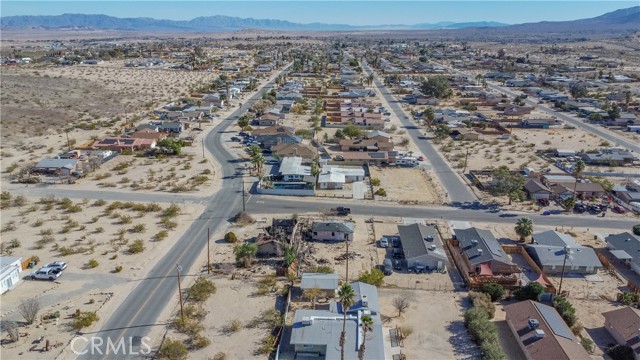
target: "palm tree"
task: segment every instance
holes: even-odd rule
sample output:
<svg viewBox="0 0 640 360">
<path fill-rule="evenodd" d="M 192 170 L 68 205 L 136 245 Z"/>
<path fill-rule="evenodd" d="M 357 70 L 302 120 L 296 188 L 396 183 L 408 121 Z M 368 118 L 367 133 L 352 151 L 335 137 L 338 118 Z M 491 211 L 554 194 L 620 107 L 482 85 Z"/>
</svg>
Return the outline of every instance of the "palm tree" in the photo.
<svg viewBox="0 0 640 360">
<path fill-rule="evenodd" d="M 369 86 L 371 85 L 374 79 L 374 76 L 372 72 L 367 78 L 367 82 Z"/>
<path fill-rule="evenodd" d="M 338 292 L 339 301 L 341 305 L 343 314 L 343 326 L 341 335 L 340 339 L 341 355 L 341 360 L 344 360 L 344 349 L 346 337 L 346 317 L 347 309 L 352 306 L 355 302 L 355 292 L 349 283 L 344 283 L 340 288 Z"/>
<path fill-rule="evenodd" d="M 363 336 L 362 343 L 359 349 L 358 354 L 359 360 L 364 360 L 365 356 L 365 345 L 367 333 L 373 329 L 373 320 L 369 315 L 365 315 L 361 317 L 361 325 L 363 328 Z"/>
<path fill-rule="evenodd" d="M 576 190 L 578 179 L 580 175 L 584 170 L 586 166 L 584 162 L 580 159 L 575 165 L 574 171 L 575 179 L 573 193 L 573 197 L 575 200 L 576 196 Z"/>
<path fill-rule="evenodd" d="M 524 241 L 526 237 L 530 236 L 533 232 L 533 222 L 531 219 L 527 218 L 520 218 L 517 222 L 515 227 L 515 231 L 520 237 L 520 241 Z"/>
<path fill-rule="evenodd" d="M 261 173 L 263 164 L 265 163 L 265 159 L 261 152 L 256 154 L 251 157 L 251 163 L 257 168 L 258 174 L 259 176 Z"/>
</svg>

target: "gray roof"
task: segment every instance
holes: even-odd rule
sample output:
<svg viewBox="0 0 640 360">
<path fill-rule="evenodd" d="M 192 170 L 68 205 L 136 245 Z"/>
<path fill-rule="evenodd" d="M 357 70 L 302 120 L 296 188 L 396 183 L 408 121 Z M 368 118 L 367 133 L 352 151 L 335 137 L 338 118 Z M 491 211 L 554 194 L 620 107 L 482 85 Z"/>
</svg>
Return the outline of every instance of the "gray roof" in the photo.
<svg viewBox="0 0 640 360">
<path fill-rule="evenodd" d="M 623 233 L 612 235 L 607 236 L 605 239 L 610 249 L 619 250 L 625 251 L 632 259 L 633 263 L 640 264 L 640 238 L 628 232 L 623 232 Z"/>
<path fill-rule="evenodd" d="M 311 176 L 311 167 L 302 165 L 302 157 L 286 157 L 282 159 L 279 170 L 280 175 L 292 175 Z"/>
<path fill-rule="evenodd" d="M 565 248 L 561 246 L 535 245 L 526 245 L 527 250 L 540 266 L 562 266 L 565 259 Z M 603 268 L 595 252 L 592 248 L 584 247 L 581 246 L 577 248 L 570 248 L 566 261 L 566 267 L 586 267 Z"/>
<path fill-rule="evenodd" d="M 551 193 L 551 190 L 545 185 L 540 182 L 540 180 L 536 179 L 530 179 L 525 183 L 524 188 L 526 190 L 530 193 L 535 193 L 542 192 Z"/>
<path fill-rule="evenodd" d="M 447 258 L 446 254 L 442 246 L 442 243 L 436 228 L 432 226 L 426 226 L 422 224 L 412 224 L 408 225 L 397 225 L 404 254 L 407 260 L 426 255 L 434 256 L 435 257 L 446 262 Z M 431 245 L 436 245 L 436 250 L 431 250 Z"/>
<path fill-rule="evenodd" d="M 327 231 L 347 233 L 353 233 L 355 228 L 355 222 L 329 221 L 324 221 L 322 222 L 314 222 L 312 226 L 312 232 L 323 231 Z"/>
<path fill-rule="evenodd" d="M 50 169 L 51 168 L 62 168 L 73 169 L 77 164 L 79 160 L 77 159 L 43 159 L 37 163 L 35 167 L 38 168 Z"/>
<path fill-rule="evenodd" d="M 568 244 L 571 248 L 583 247 L 570 235 L 558 232 L 553 230 L 549 230 L 544 232 L 532 235 L 532 239 L 534 244 L 554 246 L 563 247 Z"/>
<path fill-rule="evenodd" d="M 358 349 L 363 339 L 363 334 L 359 325 L 360 317 L 365 314 L 358 310 L 369 310 L 374 323 L 372 331 L 367 333 L 365 359 L 370 360 L 384 359 L 384 343 L 377 291 L 375 286 L 359 282 L 350 283 L 356 294 L 356 304 L 349 309 L 347 317 L 346 328 L 345 359 L 358 360 Z M 343 315 L 335 301 L 331 303 L 330 310 L 320 310 L 300 309 L 295 312 L 294 321 L 292 327 L 290 344 L 321 345 L 326 345 L 326 359 L 340 359 L 340 349 L 339 345 L 343 322 Z M 361 306 L 364 295 L 369 303 L 366 308 Z"/>
<path fill-rule="evenodd" d="M 465 255 L 468 259 L 471 265 L 476 265 L 491 261 L 495 261 L 510 265 L 514 265 L 510 258 L 504 251 L 498 242 L 490 231 L 479 229 L 474 227 L 466 229 L 454 229 L 455 235 Z"/>
<path fill-rule="evenodd" d="M 307 289 L 318 288 L 322 290 L 326 290 L 337 289 L 339 285 L 339 276 L 336 274 L 312 273 L 303 273 L 302 275 L 300 289 Z"/>
</svg>

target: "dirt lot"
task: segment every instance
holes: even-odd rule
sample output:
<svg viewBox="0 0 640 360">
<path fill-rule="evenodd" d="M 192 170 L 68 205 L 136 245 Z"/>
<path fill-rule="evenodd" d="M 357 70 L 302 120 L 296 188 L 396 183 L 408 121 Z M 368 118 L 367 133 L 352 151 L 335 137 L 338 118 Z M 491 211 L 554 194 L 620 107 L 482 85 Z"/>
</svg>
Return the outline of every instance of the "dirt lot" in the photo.
<svg viewBox="0 0 640 360">
<path fill-rule="evenodd" d="M 430 173 L 419 168 L 388 168 L 370 167 L 371 179 L 376 178 L 380 180 L 380 187 L 374 187 L 374 192 L 378 188 L 384 188 L 388 196 L 383 198 L 376 196 L 376 198 L 391 201 L 396 201 L 404 203 L 440 204 L 445 201 L 443 196 L 444 192 L 440 190 L 440 185 L 434 177 Z"/>
</svg>

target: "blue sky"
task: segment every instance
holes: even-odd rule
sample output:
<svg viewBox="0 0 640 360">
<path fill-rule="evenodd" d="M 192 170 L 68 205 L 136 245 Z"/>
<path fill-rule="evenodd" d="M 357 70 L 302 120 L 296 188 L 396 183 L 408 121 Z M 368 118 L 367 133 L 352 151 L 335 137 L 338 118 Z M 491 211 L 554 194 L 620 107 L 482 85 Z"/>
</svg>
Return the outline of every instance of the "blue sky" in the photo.
<svg viewBox="0 0 640 360">
<path fill-rule="evenodd" d="M 293 1 L 275 1 L 271 0 L 245 1 L 240 0 L 232 1 L 105 1 L 95 0 L 73 1 L 36 1 L 22 0 L 4 1 L 0 1 L 0 12 L 2 16 L 21 15 L 56 15 L 67 13 L 102 14 L 119 17 L 149 17 L 158 19 L 187 20 L 200 16 L 223 15 L 247 18 L 276 19 L 302 23 L 320 22 L 325 23 L 361 25 L 432 23 L 442 21 L 464 22 L 473 21 L 496 21 L 513 24 L 527 22 L 571 20 L 597 16 L 615 10 L 639 5 L 637 1 L 591 1 L 579 0 L 555 1 L 533 0 L 497 1 L 428 1 L 423 0 L 405 1 L 313 1 L 309 0 Z"/>
</svg>

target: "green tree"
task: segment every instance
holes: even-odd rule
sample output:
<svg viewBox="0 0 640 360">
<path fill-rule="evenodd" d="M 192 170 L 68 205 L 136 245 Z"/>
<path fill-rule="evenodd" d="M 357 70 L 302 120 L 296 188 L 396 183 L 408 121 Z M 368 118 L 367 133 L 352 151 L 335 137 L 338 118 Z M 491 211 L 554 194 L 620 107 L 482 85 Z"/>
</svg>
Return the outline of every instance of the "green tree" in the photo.
<svg viewBox="0 0 640 360">
<path fill-rule="evenodd" d="M 635 358 L 634 353 L 634 349 L 627 345 L 618 344 L 613 346 L 607 350 L 607 354 L 611 357 L 612 360 L 634 360 Z"/>
<path fill-rule="evenodd" d="M 538 301 L 540 296 L 545 290 L 544 286 L 536 282 L 529 282 L 526 286 L 516 289 L 514 293 L 516 297 L 519 301 L 529 300 Z"/>
<path fill-rule="evenodd" d="M 322 291 L 317 287 L 313 287 L 315 288 L 311 288 L 303 290 L 303 295 L 305 299 L 311 300 L 313 309 L 315 309 L 316 299 L 322 295 Z"/>
<path fill-rule="evenodd" d="M 524 241 L 526 237 L 530 236 L 533 232 L 533 222 L 531 219 L 523 217 L 517 220 L 515 228 L 515 232 L 520 236 L 520 241 Z"/>
<path fill-rule="evenodd" d="M 444 98 L 450 97 L 453 93 L 450 87 L 449 81 L 447 77 L 440 75 L 429 77 L 424 80 L 421 85 L 421 90 L 425 96 L 439 98 L 439 99 Z"/>
<path fill-rule="evenodd" d="M 429 127 L 432 127 L 435 119 L 435 112 L 433 108 L 432 107 L 428 107 L 422 114 L 422 116 L 426 121 Z"/>
<path fill-rule="evenodd" d="M 443 140 L 449 136 L 450 132 L 450 128 L 445 124 L 441 124 L 437 125 L 434 131 L 434 135 L 437 140 Z"/>
<path fill-rule="evenodd" d="M 489 283 L 484 285 L 481 291 L 487 294 L 491 297 L 491 301 L 497 301 L 503 297 L 505 292 L 505 291 L 502 285 L 497 283 Z"/>
<path fill-rule="evenodd" d="M 227 232 L 224 237 L 225 242 L 230 243 L 235 243 L 239 240 L 234 232 Z"/>
<path fill-rule="evenodd" d="M 258 174 L 262 175 L 262 172 L 263 166 L 266 160 L 262 153 L 254 154 L 251 158 L 251 162 L 257 170 Z"/>
<path fill-rule="evenodd" d="M 620 117 L 620 110 L 619 106 L 615 103 L 614 104 L 613 103 L 608 111 L 608 114 L 609 118 L 613 121 L 618 118 Z"/>
<path fill-rule="evenodd" d="M 343 130 L 342 128 L 342 133 L 346 136 L 352 139 L 356 138 L 362 135 L 362 131 L 359 127 L 352 125 L 347 125 Z"/>
<path fill-rule="evenodd" d="M 365 271 L 360 274 L 359 277 L 358 281 L 362 282 L 379 287 L 383 284 L 384 280 L 384 274 L 381 270 L 374 268 L 369 271 Z"/>
<path fill-rule="evenodd" d="M 341 334 L 340 338 L 341 356 L 341 360 L 344 360 L 344 350 L 346 339 L 346 315 L 349 308 L 354 305 L 355 301 L 355 292 L 349 283 L 344 283 L 340 288 L 338 292 L 339 302 L 341 306 L 343 314 L 343 325 Z"/>
<path fill-rule="evenodd" d="M 574 99 L 586 97 L 588 95 L 588 91 L 586 85 L 583 83 L 579 82 L 571 85 L 570 89 L 570 93 Z"/>
<path fill-rule="evenodd" d="M 252 108 L 255 112 L 256 113 L 256 117 L 259 117 L 265 114 L 268 110 L 271 104 L 269 101 L 265 100 L 260 100 L 253 103 Z"/>
<path fill-rule="evenodd" d="M 258 249 L 256 243 L 247 243 L 235 246 L 233 251 L 235 255 L 237 264 L 242 266 L 246 268 L 250 268 L 253 260 L 256 256 Z"/>
<path fill-rule="evenodd" d="M 338 129 L 335 133 L 335 138 L 340 139 L 344 139 L 346 137 L 344 133 L 341 129 Z"/>
<path fill-rule="evenodd" d="M 366 341 L 366 337 L 367 333 L 373 329 L 374 322 L 370 315 L 363 315 L 361 318 L 361 324 L 363 332 L 363 338 L 362 343 L 359 349 L 358 350 L 358 356 L 359 360 L 364 360 L 365 358 L 365 353 L 366 349 L 365 345 Z"/>
<path fill-rule="evenodd" d="M 575 177 L 573 193 L 574 200 L 576 197 L 576 191 L 577 183 L 581 173 L 583 172 L 586 166 L 586 165 L 583 160 L 578 160 L 575 164 L 573 171 L 573 173 Z"/>
<path fill-rule="evenodd" d="M 573 197 L 565 197 L 565 198 L 560 200 L 561 206 L 566 210 L 564 211 L 569 211 L 573 209 L 576 203 L 576 199 Z"/>
<path fill-rule="evenodd" d="M 178 155 L 181 153 L 181 150 L 185 143 L 183 140 L 176 140 L 169 138 L 165 138 L 167 139 L 160 140 L 157 144 L 158 147 L 163 148 L 170 149 L 173 154 Z"/>
<path fill-rule="evenodd" d="M 591 113 L 590 115 L 589 113 L 588 119 L 593 122 L 597 122 L 603 120 L 603 116 L 601 114 L 597 113 Z"/>
<path fill-rule="evenodd" d="M 241 129 L 243 131 L 249 126 L 250 122 L 250 117 L 245 115 L 244 115 L 238 119 L 237 124 Z"/>
<path fill-rule="evenodd" d="M 492 175 L 492 185 L 490 191 L 491 194 L 495 196 L 500 196 L 509 195 L 509 204 L 511 204 L 512 200 L 521 198 L 523 194 L 523 189 L 525 178 L 520 174 L 512 174 L 509 170 L 507 166 L 503 165 L 495 170 Z"/>
</svg>

